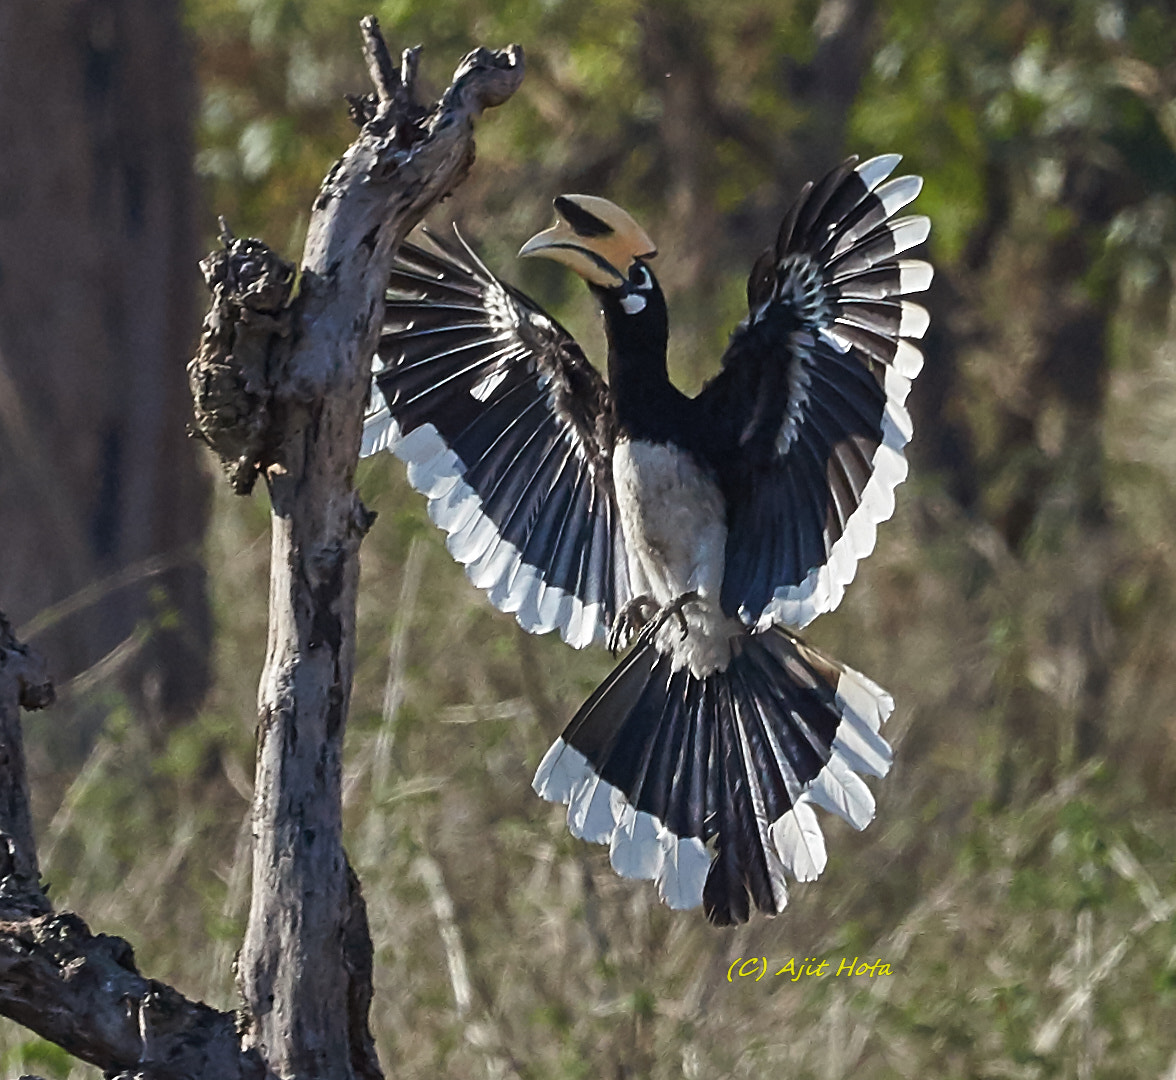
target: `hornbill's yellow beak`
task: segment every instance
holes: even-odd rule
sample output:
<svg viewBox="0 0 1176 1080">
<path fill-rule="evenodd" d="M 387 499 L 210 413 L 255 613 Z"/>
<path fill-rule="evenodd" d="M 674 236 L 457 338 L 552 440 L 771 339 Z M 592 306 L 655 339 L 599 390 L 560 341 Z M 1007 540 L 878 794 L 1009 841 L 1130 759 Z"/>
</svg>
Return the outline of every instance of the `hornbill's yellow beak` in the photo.
<svg viewBox="0 0 1176 1080">
<path fill-rule="evenodd" d="M 605 199 L 593 195 L 561 195 L 553 201 L 558 219 L 553 226 L 531 238 L 519 251 L 519 257 L 536 255 L 553 259 L 568 266 L 591 284 L 604 288 L 618 288 L 627 282 L 630 268 L 635 260 L 652 258 L 658 253 L 652 240 L 627 212 Z"/>
</svg>

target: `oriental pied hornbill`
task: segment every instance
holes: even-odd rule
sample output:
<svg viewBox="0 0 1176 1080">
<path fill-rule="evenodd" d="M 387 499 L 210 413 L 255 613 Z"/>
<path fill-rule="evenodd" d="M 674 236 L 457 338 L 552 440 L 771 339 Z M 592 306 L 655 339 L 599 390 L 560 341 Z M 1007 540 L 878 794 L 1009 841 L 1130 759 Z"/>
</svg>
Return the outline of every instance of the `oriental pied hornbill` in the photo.
<svg viewBox="0 0 1176 1080">
<path fill-rule="evenodd" d="M 568 805 L 568 826 L 577 837 L 609 845 L 612 864 L 621 875 L 656 879 L 660 897 L 674 909 L 702 905 L 714 923 L 744 922 L 751 902 L 769 914 L 784 909 L 787 877 L 812 881 L 826 865 L 826 850 L 813 806 L 834 812 L 860 830 L 874 817 L 874 798 L 857 773 L 886 774 L 892 753 L 878 731 L 894 706 L 890 696 L 869 679 L 807 645 L 790 631 L 835 608 L 893 506 L 912 426 L 903 402 L 923 359 L 915 344 L 929 324 L 926 310 L 902 297 L 929 287 L 931 266 L 899 256 L 928 237 L 926 217 L 894 217 L 921 189 L 917 176 L 887 180 L 900 158 L 889 154 L 861 163 L 854 157 L 801 193 L 748 279 L 749 316 L 733 330 L 719 373 L 692 399 L 667 378 L 667 305 L 649 266 L 656 246 L 627 213 L 602 198 L 572 194 L 555 199 L 557 223 L 525 243 L 519 255 L 555 258 L 583 276 L 602 308 L 609 348 L 607 385 L 566 331 L 527 297 L 495 277 L 462 241 L 402 246 L 390 283 L 363 452 L 390 448 L 408 463 L 408 474 L 471 580 L 530 632 L 558 630 L 570 645 L 636 643 L 547 752 L 533 781 L 539 795 Z"/>
</svg>

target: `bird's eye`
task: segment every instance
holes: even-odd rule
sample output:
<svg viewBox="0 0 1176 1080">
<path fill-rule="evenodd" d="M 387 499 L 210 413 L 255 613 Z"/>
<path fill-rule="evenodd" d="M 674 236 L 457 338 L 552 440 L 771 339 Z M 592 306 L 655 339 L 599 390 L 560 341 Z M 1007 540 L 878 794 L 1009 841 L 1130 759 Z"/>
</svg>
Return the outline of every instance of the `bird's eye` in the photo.
<svg viewBox="0 0 1176 1080">
<path fill-rule="evenodd" d="M 629 278 L 631 283 L 637 288 L 641 290 L 649 290 L 652 286 L 652 279 L 649 270 L 639 263 L 635 263 L 630 272 Z"/>
</svg>

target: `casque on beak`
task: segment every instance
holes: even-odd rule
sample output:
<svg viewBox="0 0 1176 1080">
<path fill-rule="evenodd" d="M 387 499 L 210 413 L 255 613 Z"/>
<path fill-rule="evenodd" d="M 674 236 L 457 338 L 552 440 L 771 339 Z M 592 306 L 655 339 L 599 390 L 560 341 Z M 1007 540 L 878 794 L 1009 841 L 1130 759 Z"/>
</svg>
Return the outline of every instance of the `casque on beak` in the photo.
<svg viewBox="0 0 1176 1080">
<path fill-rule="evenodd" d="M 560 195 L 553 201 L 558 218 L 555 224 L 527 241 L 518 253 L 520 257 L 543 256 L 565 264 L 591 284 L 604 288 L 618 288 L 627 284 L 630 267 L 636 259 L 649 259 L 657 254 L 655 244 L 628 213 L 608 200 L 593 195 Z"/>
</svg>

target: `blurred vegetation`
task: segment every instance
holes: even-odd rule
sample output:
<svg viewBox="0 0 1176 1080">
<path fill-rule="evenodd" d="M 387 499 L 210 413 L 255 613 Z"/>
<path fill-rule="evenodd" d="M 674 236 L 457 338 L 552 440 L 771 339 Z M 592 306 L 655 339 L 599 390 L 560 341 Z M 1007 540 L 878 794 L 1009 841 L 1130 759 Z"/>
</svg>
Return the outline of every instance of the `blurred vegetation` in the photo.
<svg viewBox="0 0 1176 1080">
<path fill-rule="evenodd" d="M 360 490 L 381 516 L 366 543 L 346 806 L 350 852 L 364 883 L 377 955 L 373 1026 L 389 1074 L 404 1077 L 1176 1077 L 1176 634 L 1176 437 L 1176 22 L 1166 5 L 1087 0 L 729 0 L 503 0 L 188 0 L 203 87 L 199 163 L 211 212 L 296 254 L 319 179 L 351 137 L 340 98 L 365 86 L 355 22 L 374 9 L 394 47 L 425 43 L 424 76 L 438 89 L 466 49 L 520 41 L 529 69 L 521 94 L 482 121 L 476 170 L 434 221 L 456 220 L 490 265 L 554 309 L 598 356 L 601 340 L 589 298 L 572 276 L 512 258 L 562 190 L 603 193 L 632 209 L 660 244 L 659 272 L 671 299 L 673 365 L 684 386 L 705 379 L 741 309 L 746 271 L 799 185 L 848 154 L 897 150 L 928 182 L 918 208 L 934 218 L 927 366 L 910 398 L 916 424 L 912 478 L 841 608 L 812 627 L 811 637 L 894 692 L 895 772 L 876 785 L 880 816 L 861 837 L 826 818 L 831 864 L 819 883 L 796 888 L 789 912 L 724 934 L 660 906 L 650 885 L 616 879 L 602 850 L 570 839 L 559 811 L 534 797 L 528 781 L 547 744 L 610 665 L 607 656 L 525 636 L 466 582 L 392 459 L 363 465 Z M 221 492 L 206 550 L 218 615 L 217 685 L 201 715 L 160 750 L 112 697 L 105 731 L 80 773 L 57 776 L 36 749 L 52 740 L 52 715 L 29 720 L 45 870 L 58 902 L 76 906 L 97 928 L 129 936 L 146 971 L 223 1007 L 233 1003 L 230 963 L 245 921 L 254 691 L 264 646 L 268 526 L 263 498 L 237 502 Z M 69 1060 L 11 1026 L 0 1032 L 5 1069 L 66 1076 Z M 772 975 L 790 959 L 882 958 L 892 975 L 787 979 Z M 727 980 L 739 957 L 766 957 L 767 977 Z"/>
</svg>

